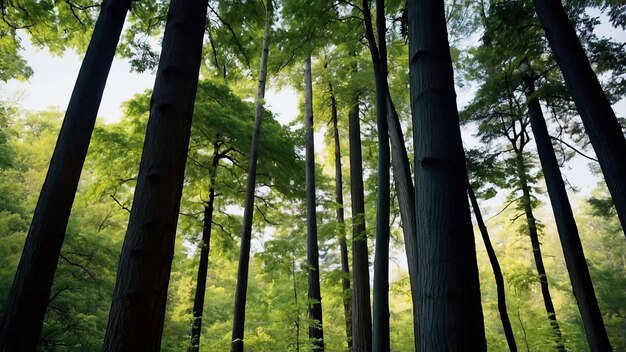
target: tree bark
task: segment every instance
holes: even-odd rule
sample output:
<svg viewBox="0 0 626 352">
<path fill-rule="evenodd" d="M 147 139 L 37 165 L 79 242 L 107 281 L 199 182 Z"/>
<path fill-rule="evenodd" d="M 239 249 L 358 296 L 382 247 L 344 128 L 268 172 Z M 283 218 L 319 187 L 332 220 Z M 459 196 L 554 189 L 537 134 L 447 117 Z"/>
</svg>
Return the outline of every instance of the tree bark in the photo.
<svg viewBox="0 0 626 352">
<path fill-rule="evenodd" d="M 504 332 L 510 352 L 518 352 L 507 309 L 505 293 L 505 285 L 502 271 L 494 249 L 491 243 L 487 228 L 482 216 L 478 202 L 471 186 L 468 186 L 468 195 L 476 218 L 477 224 L 481 233 L 492 269 L 493 269 L 497 292 L 498 302 L 498 308 Z"/>
<path fill-rule="evenodd" d="M 526 87 L 526 95 L 531 125 L 543 171 L 560 238 L 563 251 L 575 298 L 576 298 L 586 332 L 588 343 L 592 352 L 611 351 L 611 347 L 602 318 L 585 258 L 576 223 L 561 174 L 559 166 L 548 131 L 539 100 L 535 93 L 535 83 L 533 77 L 527 76 L 524 80 Z"/>
<path fill-rule="evenodd" d="M 338 126 L 338 121 L 337 102 L 334 93 L 332 83 L 328 81 L 330 95 L 335 153 L 335 199 L 337 203 L 336 215 L 339 226 L 339 239 L 342 275 L 342 286 L 344 313 L 346 328 L 346 338 L 349 350 L 352 350 L 352 336 L 351 309 L 350 286 L 350 275 L 347 244 L 345 230 L 344 212 L 343 191 L 341 155 L 341 151 Z"/>
<path fill-rule="evenodd" d="M 419 292 L 418 341 L 419 350 L 426 351 L 444 350 L 449 351 L 486 351 L 486 346 L 473 232 L 466 193 L 468 182 L 459 124 L 458 111 L 456 105 L 451 57 L 448 44 L 443 0 L 408 0 L 410 91 L 415 153 L 415 186 Z"/>
<path fill-rule="evenodd" d="M 41 330 L 49 300 L 50 292 L 75 195 L 108 75 L 126 15 L 130 7 L 130 0 L 107 0 L 102 3 L 101 10 L 75 84 L 45 180 L 37 204 L 11 290 L 7 299 L 5 312 L 0 325 L 0 350 L 21 351 L 35 350 Z"/>
<path fill-rule="evenodd" d="M 176 229 L 191 127 L 191 123 L 200 67 L 207 8 L 207 0 L 171 0 L 162 47 L 162 51 L 151 101 L 151 107 L 135 193 L 128 228 L 122 249 L 108 325 L 104 342 L 104 351 L 159 350 L 164 318 L 168 283 L 173 255 Z"/>
<path fill-rule="evenodd" d="M 372 345 L 373 351 L 386 351 L 390 350 L 389 331 L 389 302 L 388 298 L 389 284 L 388 272 L 389 268 L 389 234 L 390 188 L 389 184 L 390 152 L 387 119 L 386 61 L 382 63 L 381 58 L 386 55 L 386 48 L 384 6 L 384 0 L 376 0 L 376 20 L 379 37 L 377 45 L 373 28 L 369 0 L 362 0 L 365 27 L 374 73 L 378 136 L 377 208 L 376 215 L 376 232 L 374 270 L 373 315 L 373 338 Z"/>
<path fill-rule="evenodd" d="M 305 62 L 305 117 L 306 149 L 305 148 L 306 175 L 307 240 L 308 291 L 309 305 L 309 337 L 312 341 L 314 351 L 324 351 L 324 345 L 322 311 L 319 272 L 319 253 L 317 235 L 317 226 L 315 184 L 315 167 L 313 117 L 311 63 L 311 58 L 309 54 Z"/>
<path fill-rule="evenodd" d="M 535 8 L 545 32 L 546 36 L 565 79 L 566 84 L 573 98 L 599 162 L 618 214 L 622 228 L 626 235 L 626 168 L 626 141 L 622 129 L 608 100 L 603 91 L 572 25 L 569 20 L 561 2 L 557 0 L 533 0 Z"/>
<path fill-rule="evenodd" d="M 353 352 L 368 352 L 372 350 L 372 322 L 371 313 L 367 237 L 365 223 L 365 215 L 362 161 L 358 97 L 355 98 L 349 111 L 349 139 L 350 157 L 351 205 L 353 217 L 352 232 L 352 243 L 353 261 L 352 265 L 353 273 L 352 312 L 352 322 Z"/>
<path fill-rule="evenodd" d="M 202 321 L 207 278 L 210 247 L 210 242 L 212 230 L 212 223 L 215 195 L 215 186 L 217 169 L 220 158 L 219 147 L 221 142 L 217 141 L 213 145 L 214 149 L 211 168 L 209 171 L 210 178 L 209 197 L 204 209 L 203 230 L 200 245 L 200 259 L 198 267 L 197 282 L 194 299 L 192 328 L 191 331 L 191 340 L 189 352 L 198 352 L 199 350 Z"/>
<path fill-rule="evenodd" d="M 536 267 L 539 277 L 544 304 L 551 325 L 554 333 L 557 349 L 561 352 L 567 351 L 563 345 L 562 336 L 549 290 L 548 282 L 541 251 L 536 221 L 532 210 L 530 190 L 527 179 L 527 174 L 522 154 L 520 150 L 516 150 L 516 154 L 517 170 L 519 179 L 523 194 L 522 199 L 525 213 Z"/>
<path fill-rule="evenodd" d="M 252 233 L 252 222 L 254 207 L 257 162 L 258 156 L 258 148 L 261 126 L 267 76 L 267 62 L 269 47 L 269 40 L 272 14 L 271 1 L 269 1 L 265 4 L 266 8 L 266 15 L 259 73 L 259 81 L 257 93 L 252 142 L 248 170 L 248 175 L 244 210 L 243 225 L 238 268 L 233 320 L 233 324 L 231 344 L 231 352 L 243 352 L 244 344 L 243 340 L 244 336 L 246 298 L 247 292 L 250 250 Z"/>
</svg>

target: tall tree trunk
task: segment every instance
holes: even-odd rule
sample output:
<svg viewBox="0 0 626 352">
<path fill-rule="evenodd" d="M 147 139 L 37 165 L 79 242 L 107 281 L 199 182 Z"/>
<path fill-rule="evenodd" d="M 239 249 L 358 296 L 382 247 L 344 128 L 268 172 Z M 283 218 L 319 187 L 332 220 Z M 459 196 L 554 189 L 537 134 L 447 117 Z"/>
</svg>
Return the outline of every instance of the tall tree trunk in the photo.
<svg viewBox="0 0 626 352">
<path fill-rule="evenodd" d="M 390 347 L 389 334 L 389 303 L 388 299 L 389 283 L 388 272 L 389 268 L 389 226 L 390 190 L 389 181 L 390 153 L 387 118 L 386 59 L 384 66 L 380 58 L 386 55 L 386 48 L 384 6 L 384 0 L 376 0 L 376 21 L 378 29 L 378 46 L 373 29 L 369 0 L 362 0 L 364 21 L 374 73 L 378 136 L 378 154 L 376 232 L 374 270 L 373 315 L 373 338 L 372 345 L 373 351 L 388 351 Z"/>
<path fill-rule="evenodd" d="M 486 347 L 475 246 L 468 202 L 466 197 L 468 181 L 461 138 L 452 67 L 447 35 L 443 0 L 408 0 L 409 32 L 410 86 L 415 155 L 415 180 L 416 220 L 419 273 L 418 277 L 420 305 L 418 320 L 418 343 L 420 351 L 448 350 L 453 351 L 485 351 Z"/>
<path fill-rule="evenodd" d="M 576 223 L 561 174 L 559 166 L 548 131 L 538 98 L 535 94 L 535 83 L 532 77 L 526 76 L 525 80 L 528 109 L 531 125 L 551 202 L 573 290 L 582 318 L 590 348 L 592 352 L 611 351 L 611 347 L 602 318 L 585 258 Z"/>
<path fill-rule="evenodd" d="M 244 335 L 246 299 L 247 292 L 250 250 L 252 233 L 252 225 L 254 206 L 257 161 L 258 157 L 258 148 L 262 119 L 263 108 L 267 75 L 267 63 L 272 12 L 271 1 L 265 2 L 266 10 L 266 15 L 259 73 L 259 81 L 257 93 L 252 142 L 248 170 L 248 174 L 245 203 L 244 208 L 243 225 L 240 250 L 235 297 L 232 334 L 231 343 L 231 352 L 243 352 L 244 344 L 243 340 Z"/>
<path fill-rule="evenodd" d="M 334 93 L 332 83 L 328 81 L 330 95 L 335 153 L 335 199 L 337 203 L 337 208 L 336 213 L 339 226 L 339 239 L 342 274 L 342 286 L 344 313 L 346 328 L 346 337 L 348 345 L 348 349 L 352 350 L 352 335 L 350 285 L 350 275 L 347 244 L 345 232 L 343 190 L 341 156 L 341 151 L 339 135 L 338 122 L 337 102 Z"/>
<path fill-rule="evenodd" d="M 75 84 L 45 180 L 37 204 L 12 287 L 6 302 L 6 310 L 0 324 L 0 350 L 22 351 L 36 349 L 49 299 L 51 289 L 71 210 L 105 85 L 126 15 L 130 7 L 130 0 L 106 0 L 102 4 L 100 13 L 89 45 Z"/>
<path fill-rule="evenodd" d="M 220 143 L 218 139 L 213 143 L 214 149 L 211 168 L 209 171 L 210 177 L 209 197 L 204 209 L 204 213 L 202 237 L 200 244 L 200 259 L 198 267 L 197 282 L 194 300 L 191 336 L 191 343 L 189 348 L 189 352 L 198 352 L 199 350 L 202 321 L 208 269 L 213 212 L 214 208 L 216 175 L 220 157 L 219 149 Z"/>
<path fill-rule="evenodd" d="M 549 290 L 548 282 L 541 251 L 536 221 L 532 210 L 530 190 L 527 179 L 527 174 L 523 158 L 522 152 L 516 149 L 516 154 L 517 170 L 519 179 L 523 194 L 522 199 L 528 227 L 536 268 L 539 276 L 542 294 L 544 301 L 544 305 L 554 333 L 557 349 L 561 352 L 567 351 L 563 345 L 562 336 Z"/>
<path fill-rule="evenodd" d="M 160 348 L 170 270 L 173 257 L 176 229 L 191 127 L 191 123 L 200 67 L 207 8 L 207 0 L 171 0 L 169 9 L 159 65 L 151 101 L 151 108 L 128 228 L 120 257 L 115 288 L 104 343 L 104 351 L 131 351 L 135 350 L 156 351 Z"/>
<path fill-rule="evenodd" d="M 400 211 L 405 249 L 409 274 L 411 293 L 413 312 L 413 325 L 416 351 L 420 349 L 417 348 L 417 332 L 419 309 L 419 300 L 417 280 L 418 271 L 417 262 L 417 243 L 415 223 L 415 189 L 413 184 L 411 171 L 408 156 L 400 123 L 396 109 L 388 91 L 388 121 L 389 134 L 391 145 L 392 164 L 394 183 Z"/>
<path fill-rule="evenodd" d="M 497 292 L 498 302 L 498 308 L 504 332 L 510 352 L 517 352 L 517 348 L 512 328 L 508 314 L 506 302 L 504 280 L 501 268 L 494 249 L 491 243 L 487 228 L 482 216 L 479 205 L 471 185 L 468 188 L 468 194 L 477 222 L 480 231 L 483 239 L 490 263 L 493 269 Z"/>
<path fill-rule="evenodd" d="M 603 91 L 572 25 L 568 18 L 560 0 L 533 0 L 534 4 L 549 43 L 563 74 L 566 83 L 575 103 L 598 159 L 618 214 L 623 230 L 626 235 L 626 168 L 626 140 L 610 104 Z"/>
<path fill-rule="evenodd" d="M 350 163 L 351 205 L 353 217 L 352 250 L 353 254 L 352 259 L 353 281 L 352 304 L 352 322 L 353 352 L 368 352 L 372 350 L 372 322 L 371 313 L 367 237 L 365 223 L 365 215 L 362 160 L 358 97 L 355 98 L 349 111 L 349 137 Z"/>
<path fill-rule="evenodd" d="M 322 311 L 319 273 L 319 255 L 317 235 L 316 212 L 315 177 L 314 141 L 313 118 L 311 63 L 311 58 L 309 54 L 305 62 L 305 105 L 306 161 L 306 186 L 307 230 L 307 256 L 309 312 L 309 337 L 312 341 L 314 351 L 324 351 Z"/>
</svg>

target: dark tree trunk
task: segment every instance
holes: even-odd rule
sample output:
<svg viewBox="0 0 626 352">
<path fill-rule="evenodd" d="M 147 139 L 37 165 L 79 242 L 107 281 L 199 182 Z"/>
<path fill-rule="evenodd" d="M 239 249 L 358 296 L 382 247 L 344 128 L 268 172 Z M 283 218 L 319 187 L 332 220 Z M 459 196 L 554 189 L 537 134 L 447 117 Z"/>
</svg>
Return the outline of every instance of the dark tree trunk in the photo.
<svg viewBox="0 0 626 352">
<path fill-rule="evenodd" d="M 409 274 L 413 312 L 413 323 L 415 342 L 417 351 L 417 330 L 419 310 L 419 304 L 417 280 L 418 275 L 417 260 L 417 243 L 415 223 L 415 191 L 408 156 L 400 123 L 396 109 L 388 91 L 388 124 L 391 149 L 394 184 L 400 210 L 405 249 Z"/>
<path fill-rule="evenodd" d="M 557 0 L 534 0 L 535 7 L 549 43 L 563 74 L 566 83 L 575 103 L 598 159 L 618 214 L 622 227 L 626 235 L 626 168 L 626 141 L 621 128 L 611 107 L 589 62 L 573 27 L 566 14 L 561 2 Z"/>
<path fill-rule="evenodd" d="M 130 6 L 130 0 L 107 0 L 102 3 L 101 10 L 89 45 L 78 75 L 44 183 L 37 204 L 12 287 L 6 302 L 6 310 L 0 324 L 0 351 L 28 351 L 36 348 L 49 301 L 49 297 L 71 210 L 105 85 L 126 15 Z"/>
<path fill-rule="evenodd" d="M 372 322 L 371 313 L 367 237 L 365 223 L 365 215 L 362 161 L 362 157 L 360 133 L 359 108 L 358 98 L 355 98 L 349 111 L 349 138 L 350 160 L 351 205 L 353 217 L 352 250 L 353 254 L 352 259 L 353 281 L 352 304 L 352 323 L 353 351 L 358 352 L 368 352 L 372 350 Z"/>
<path fill-rule="evenodd" d="M 215 195 L 215 186 L 217 169 L 220 158 L 219 147 L 221 142 L 217 141 L 213 144 L 214 148 L 211 170 L 209 170 L 210 178 L 209 197 L 204 209 L 203 230 L 200 245 L 200 259 L 198 267 L 197 282 L 195 293 L 193 311 L 193 317 L 191 333 L 191 343 L 189 348 L 189 352 L 198 352 L 199 350 L 202 321 L 207 278 L 210 247 L 210 243 L 212 228 L 212 223 Z"/>
<path fill-rule="evenodd" d="M 335 191 L 337 206 L 336 214 L 339 227 L 339 239 L 342 274 L 342 285 L 344 314 L 346 326 L 346 337 L 348 345 L 348 349 L 351 350 L 352 346 L 351 302 L 350 293 L 350 275 L 348 253 L 345 231 L 343 191 L 341 156 L 341 152 L 339 135 L 338 122 L 337 102 L 334 93 L 332 83 L 328 82 L 331 102 L 331 110 L 332 118 L 335 153 Z"/>
<path fill-rule="evenodd" d="M 531 125 L 551 202 L 573 290 L 583 321 L 590 349 L 592 352 L 611 351 L 611 346 L 605 328 L 588 269 L 574 216 L 560 171 L 559 165 L 556 157 L 539 101 L 535 93 L 535 83 L 531 77 L 526 77 L 525 80 L 528 109 Z"/>
<path fill-rule="evenodd" d="M 319 255 L 317 235 L 316 212 L 314 143 L 313 118 L 311 63 L 311 58 L 309 55 L 305 62 L 305 120 L 306 142 L 306 186 L 307 242 L 307 250 L 309 314 L 309 337 L 312 341 L 314 351 L 324 351 L 322 311 L 319 273 Z"/>
<path fill-rule="evenodd" d="M 409 32 L 410 88 L 415 154 L 415 185 L 417 242 L 418 252 L 418 277 L 420 305 L 418 320 L 418 346 L 421 351 L 447 350 L 452 351 L 486 351 L 486 345 L 473 231 L 467 198 L 468 180 L 461 138 L 453 77 L 452 65 L 447 37 L 443 0 L 408 0 Z"/>
<path fill-rule="evenodd" d="M 486 225 L 483 220 L 478 202 L 471 186 L 468 186 L 468 195 L 476 218 L 477 224 L 481 233 L 492 269 L 493 269 L 497 292 L 498 302 L 498 308 L 504 332 L 510 352 L 518 352 L 507 309 L 505 293 L 505 286 L 502 271 L 494 249 L 491 243 Z"/>
<path fill-rule="evenodd" d="M 536 221 L 532 209 L 530 190 L 527 179 L 527 174 L 523 158 L 521 151 L 516 151 L 517 170 L 519 179 L 523 194 L 522 199 L 528 227 L 536 268 L 539 276 L 541 289 L 545 307 L 555 337 L 555 341 L 557 345 L 557 349 L 561 352 L 566 352 L 562 339 L 562 336 L 549 290 L 548 282 L 541 251 Z"/>
<path fill-rule="evenodd" d="M 252 225 L 254 206 L 257 161 L 258 157 L 258 148 L 262 119 L 263 108 L 267 75 L 267 62 L 269 47 L 269 40 L 271 25 L 272 8 L 271 10 L 271 1 L 266 4 L 266 15 L 259 73 L 259 81 L 257 93 L 252 142 L 248 170 L 248 174 L 245 203 L 244 208 L 243 225 L 240 250 L 235 297 L 233 323 L 231 346 L 231 352 L 243 352 L 244 344 L 243 340 L 244 335 L 246 299 L 247 292 L 250 250 L 252 233 Z"/>
<path fill-rule="evenodd" d="M 169 9 L 159 65 L 151 101 L 150 113 L 130 219 L 120 258 L 112 304 L 104 344 L 104 351 L 157 351 L 160 347 L 169 278 L 174 249 L 175 236 L 186 162 L 194 103 L 197 87 L 207 9 L 207 0 L 172 0 Z"/>
<path fill-rule="evenodd" d="M 389 283 L 388 272 L 389 268 L 389 236 L 390 188 L 389 184 L 390 154 L 389 139 L 387 121 L 387 109 L 386 64 L 381 61 L 381 57 L 386 57 L 386 48 L 384 6 L 384 0 L 376 0 L 376 21 L 378 32 L 378 45 L 377 45 L 372 23 L 369 0 L 362 0 L 364 21 L 374 73 L 377 119 L 378 139 L 377 208 L 374 270 L 373 315 L 373 338 L 372 345 L 373 351 L 386 351 L 390 350 L 389 331 L 389 303 L 388 299 Z"/>
</svg>

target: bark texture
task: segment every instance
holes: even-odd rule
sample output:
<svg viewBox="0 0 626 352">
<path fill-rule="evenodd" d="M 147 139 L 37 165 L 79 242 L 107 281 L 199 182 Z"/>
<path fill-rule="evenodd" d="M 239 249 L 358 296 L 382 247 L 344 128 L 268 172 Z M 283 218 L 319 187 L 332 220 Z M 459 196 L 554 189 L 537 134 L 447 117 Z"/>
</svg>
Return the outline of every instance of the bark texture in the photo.
<svg viewBox="0 0 626 352">
<path fill-rule="evenodd" d="M 612 351 L 595 294 L 572 209 L 569 201 L 565 186 L 539 101 L 535 93 L 535 83 L 531 77 L 525 77 L 525 83 L 529 117 L 550 199 L 565 259 L 573 290 L 583 322 L 591 352 Z"/>
<path fill-rule="evenodd" d="M 120 258 L 107 331 L 104 342 L 104 351 L 158 351 L 160 346 L 169 278 L 174 249 L 175 235 L 189 141 L 194 103 L 197 87 L 207 9 L 207 0 L 172 0 L 169 8 L 161 55 L 151 102 L 150 112 L 135 193 L 128 227 Z"/>
<path fill-rule="evenodd" d="M 410 90 L 414 135 L 416 220 L 418 256 L 419 313 L 418 320 L 418 345 L 420 351 L 486 351 L 486 346 L 474 240 L 468 202 L 466 198 L 468 181 L 456 103 L 451 59 L 448 42 L 443 0 L 408 0 Z"/>
<path fill-rule="evenodd" d="M 108 0 L 103 2 L 93 34 L 75 84 L 45 180 L 35 210 L 11 290 L 6 303 L 7 308 L 0 324 L 0 351 L 22 351 L 35 350 L 37 345 L 49 300 L 50 293 L 70 214 L 106 82 L 126 15 L 130 7 L 130 0 Z"/>
<path fill-rule="evenodd" d="M 350 284 L 350 274 L 347 244 L 345 230 L 343 191 L 341 151 L 339 135 L 338 122 L 337 102 L 334 93 L 332 84 L 329 81 L 329 89 L 331 101 L 331 109 L 334 141 L 335 153 L 335 200 L 337 204 L 336 214 L 339 227 L 339 240 L 341 261 L 342 279 L 342 285 L 344 314 L 346 326 L 346 337 L 349 351 L 352 347 L 352 334 L 351 311 Z"/>
<path fill-rule="evenodd" d="M 368 352 L 372 350 L 372 323 L 371 312 L 368 255 L 365 215 L 362 160 L 358 98 L 355 98 L 349 112 L 349 139 L 350 157 L 351 205 L 353 217 L 352 242 L 353 262 L 352 266 L 353 274 L 352 309 L 352 322 L 353 352 Z"/>
<path fill-rule="evenodd" d="M 498 308 L 504 332 L 510 352 L 517 352 L 517 347 L 507 309 L 505 291 L 505 287 L 503 275 L 500 265 L 490 239 L 486 225 L 483 219 L 477 199 L 471 186 L 468 186 L 468 194 L 477 222 L 488 256 L 491 265 L 494 273 L 494 277 L 496 284 L 498 304 Z"/>
<path fill-rule="evenodd" d="M 626 141 L 622 129 L 608 100 L 603 91 L 572 25 L 568 18 L 560 0 L 534 0 L 534 5 L 547 37 L 548 41 L 563 74 L 567 86 L 573 98 L 599 162 L 619 217 L 622 227 L 626 235 L 626 168 Z"/>
<path fill-rule="evenodd" d="M 233 324 L 231 346 L 231 352 L 243 352 L 244 344 L 245 309 L 247 292 L 250 250 L 252 233 L 252 221 L 254 208 L 254 204 L 256 180 L 256 173 L 258 154 L 258 147 L 261 129 L 263 106 L 264 102 L 267 73 L 267 62 L 269 47 L 269 41 L 272 13 L 270 0 L 266 6 L 266 16 L 259 73 L 259 81 L 257 93 L 252 142 L 249 162 L 245 204 L 244 208 L 243 225 L 238 268 L 233 320 Z"/>
<path fill-rule="evenodd" d="M 324 351 L 322 311 L 319 272 L 319 253 L 317 235 L 317 226 L 315 184 L 315 171 L 313 117 L 311 63 L 311 58 L 309 55 L 305 62 L 305 118 L 306 148 L 305 146 L 306 178 L 307 240 L 308 289 L 309 307 L 309 337 L 312 341 L 314 351 Z"/>
</svg>

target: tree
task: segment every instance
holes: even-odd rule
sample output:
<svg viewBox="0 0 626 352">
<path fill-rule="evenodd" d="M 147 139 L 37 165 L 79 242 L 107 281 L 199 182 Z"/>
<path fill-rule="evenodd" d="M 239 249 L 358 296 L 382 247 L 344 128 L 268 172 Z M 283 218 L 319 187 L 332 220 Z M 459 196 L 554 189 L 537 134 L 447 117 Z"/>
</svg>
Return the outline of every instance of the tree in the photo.
<svg viewBox="0 0 626 352">
<path fill-rule="evenodd" d="M 305 113 L 306 147 L 306 176 L 307 236 L 308 291 L 309 305 L 309 338 L 313 340 L 313 350 L 320 351 L 324 351 L 324 342 L 321 301 L 319 271 L 319 255 L 317 233 L 316 198 L 315 193 L 315 168 L 313 126 L 313 99 L 311 69 L 311 58 L 309 55 L 305 62 Z"/>
<path fill-rule="evenodd" d="M 623 156 L 626 152 L 626 140 L 609 101 L 603 91 L 572 25 L 569 20 L 561 2 L 556 0 L 552 1 L 532 0 L 556 60 L 562 72 L 567 86 L 577 107 L 590 140 L 597 156 L 623 228 L 626 229 L 626 186 L 623 181 L 626 177 L 626 160 Z"/>
<path fill-rule="evenodd" d="M 104 346 L 105 351 L 140 349 L 157 350 L 160 345 L 169 277 L 174 247 L 175 234 L 183 182 L 185 165 L 190 133 L 194 99 L 196 94 L 207 8 L 207 0 L 200 0 L 191 2 L 174 0 L 170 4 L 157 76 L 151 102 L 151 109 L 128 228 L 122 251 Z"/>
<path fill-rule="evenodd" d="M 265 23 L 259 73 L 258 87 L 256 101 L 252 142 L 248 170 L 248 175 L 244 208 L 244 214 L 240 253 L 239 266 L 237 274 L 237 286 L 235 294 L 235 304 L 234 308 L 231 352 L 243 352 L 243 338 L 245 319 L 246 298 L 248 282 L 248 271 L 250 251 L 250 245 L 252 234 L 252 219 L 254 207 L 254 197 L 256 182 L 256 171 L 258 155 L 258 147 L 262 118 L 262 114 L 267 76 L 267 63 L 269 48 L 269 40 L 273 11 L 271 0 L 264 2 L 265 10 Z"/>
<path fill-rule="evenodd" d="M 452 65 L 446 31 L 443 1 L 430 0 L 408 1 L 410 86 L 415 155 L 415 183 L 417 218 L 416 217 L 420 298 L 418 341 L 421 350 L 462 350 L 485 351 L 486 347 L 477 268 L 471 222 L 466 194 L 468 184 L 455 99 Z"/>
<path fill-rule="evenodd" d="M 14 350 L 31 350 L 35 348 L 49 300 L 50 292 L 74 199 L 106 81 L 126 14 L 130 6 L 130 0 L 113 0 L 104 2 L 88 49 L 80 70 L 50 164 L 48 173 L 35 210 L 20 262 L 8 300 L 8 308 L 5 312 L 0 325 L 0 348 Z"/>
<path fill-rule="evenodd" d="M 573 290 L 582 318 L 591 351 L 610 351 L 611 347 L 597 301 L 574 217 L 563 180 L 561 176 L 559 166 L 548 131 L 539 100 L 535 91 L 535 78 L 532 77 L 532 73 L 528 73 L 523 79 L 525 84 L 529 118 L 536 144 L 557 225 L 560 238 Z"/>
</svg>

